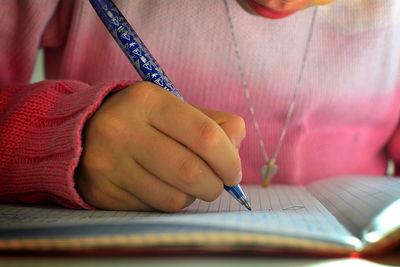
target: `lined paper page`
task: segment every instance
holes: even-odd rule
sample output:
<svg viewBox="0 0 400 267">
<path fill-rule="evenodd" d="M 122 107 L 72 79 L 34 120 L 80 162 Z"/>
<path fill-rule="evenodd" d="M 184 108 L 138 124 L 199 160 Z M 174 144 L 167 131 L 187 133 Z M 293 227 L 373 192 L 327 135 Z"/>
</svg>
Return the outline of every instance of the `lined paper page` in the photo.
<svg viewBox="0 0 400 267">
<path fill-rule="evenodd" d="M 197 200 L 190 206 L 179 213 L 169 214 L 165 213 L 100 211 L 92 211 L 72 210 L 56 208 L 33 208 L 5 205 L 0 206 L 0 229 L 39 226 L 44 227 L 72 225 L 96 225 L 113 223 L 114 225 L 130 223 L 146 223 L 150 229 L 153 224 L 185 225 L 203 227 L 212 227 L 220 229 L 248 232 L 264 233 L 269 235 L 284 236 L 337 243 L 349 244 L 356 247 L 360 245 L 358 240 L 353 237 L 304 187 L 275 185 L 266 189 L 256 186 L 244 186 L 243 188 L 250 200 L 253 208 L 251 212 L 240 206 L 234 198 L 225 192 L 215 201 L 211 203 Z"/>
<path fill-rule="evenodd" d="M 267 188 L 263 188 L 259 186 L 242 186 L 252 205 L 253 211 L 249 212 L 227 193 L 225 192 L 216 201 L 209 203 L 200 200 L 196 200 L 192 205 L 182 211 L 182 216 L 172 218 L 177 222 L 182 222 L 192 224 L 211 225 L 228 229 L 235 229 L 245 231 L 253 231 L 275 235 L 284 235 L 303 238 L 318 239 L 343 243 L 359 243 L 351 235 L 319 202 L 304 187 L 298 186 L 274 185 Z"/>
<path fill-rule="evenodd" d="M 388 177 L 349 176 L 344 176 L 316 182 L 308 186 L 308 189 L 346 228 L 356 236 L 361 238 L 361 232 L 372 220 L 377 214 L 396 200 L 400 198 L 400 179 Z"/>
</svg>

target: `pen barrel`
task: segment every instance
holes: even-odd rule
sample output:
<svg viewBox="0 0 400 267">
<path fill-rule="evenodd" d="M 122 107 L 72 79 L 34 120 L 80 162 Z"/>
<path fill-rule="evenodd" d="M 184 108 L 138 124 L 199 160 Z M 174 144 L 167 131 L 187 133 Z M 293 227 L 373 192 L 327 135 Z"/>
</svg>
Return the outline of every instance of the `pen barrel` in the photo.
<svg viewBox="0 0 400 267">
<path fill-rule="evenodd" d="M 113 2 L 109 0 L 89 0 L 98 15 L 101 19 L 103 23 L 116 41 L 138 73 L 143 80 L 151 82 L 160 86 L 174 94 L 176 96 L 183 100 L 183 98 L 177 89 L 151 54 L 143 42 L 139 37 Z"/>
<path fill-rule="evenodd" d="M 170 80 L 139 37 L 119 10 L 111 0 L 88 0 L 91 4 L 103 23 L 120 47 L 143 80 L 151 82 L 160 86 L 169 91 L 179 98 L 184 101 L 182 96 L 174 85 Z M 225 186 L 225 190 L 226 190 L 243 205 L 251 211 L 251 208 L 247 198 L 239 185 L 233 187 Z"/>
<path fill-rule="evenodd" d="M 245 194 L 240 186 L 235 186 L 231 187 L 226 185 L 224 185 L 224 189 L 227 191 L 233 196 L 238 199 L 239 199 L 245 195 Z"/>
</svg>

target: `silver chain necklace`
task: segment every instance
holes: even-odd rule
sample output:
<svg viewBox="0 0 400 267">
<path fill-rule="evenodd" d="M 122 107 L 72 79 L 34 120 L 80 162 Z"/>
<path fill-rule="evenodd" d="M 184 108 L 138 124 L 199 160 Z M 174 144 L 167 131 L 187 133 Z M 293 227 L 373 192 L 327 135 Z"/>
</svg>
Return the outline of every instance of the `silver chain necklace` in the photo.
<svg viewBox="0 0 400 267">
<path fill-rule="evenodd" d="M 262 183 L 263 187 L 267 187 L 270 183 L 271 179 L 276 173 L 278 170 L 278 165 L 276 164 L 277 158 L 280 152 L 281 146 L 284 140 L 296 104 L 298 87 L 300 87 L 307 59 L 307 57 L 315 23 L 317 11 L 317 6 L 314 9 L 304 52 L 301 65 L 294 88 L 288 111 L 286 117 L 284 125 L 274 152 L 273 156 L 269 159 L 265 146 L 256 115 L 253 102 L 248 85 L 247 81 L 245 78 L 241 56 L 236 36 L 230 9 L 227 0 L 224 0 L 224 4 L 226 9 L 230 29 L 232 45 L 237 63 L 239 73 L 245 93 L 254 126 L 258 140 L 259 145 L 262 151 L 265 164 L 261 169 L 261 173 L 263 182 Z"/>
</svg>

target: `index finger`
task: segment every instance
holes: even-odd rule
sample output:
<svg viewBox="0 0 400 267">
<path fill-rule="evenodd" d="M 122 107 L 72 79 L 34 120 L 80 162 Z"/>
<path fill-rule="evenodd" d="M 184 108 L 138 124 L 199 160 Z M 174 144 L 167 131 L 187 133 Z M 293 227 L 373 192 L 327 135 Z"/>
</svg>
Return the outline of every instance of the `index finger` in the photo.
<svg viewBox="0 0 400 267">
<path fill-rule="evenodd" d="M 246 131 L 245 124 L 244 120 L 240 117 L 232 114 L 220 111 L 213 110 L 207 109 L 203 107 L 192 105 L 193 106 L 209 117 L 213 120 L 222 128 L 233 144 L 237 149 L 239 148 L 241 143 L 246 135 Z"/>
<path fill-rule="evenodd" d="M 237 150 L 222 128 L 213 120 L 195 108 L 188 104 L 183 102 L 165 90 L 160 88 L 163 92 L 159 92 L 158 97 L 151 98 L 155 103 L 151 103 L 152 108 L 148 114 L 149 123 L 155 128 L 174 139 L 178 142 L 186 146 L 204 160 L 224 183 L 229 186 L 237 185 L 241 181 L 242 175 L 240 158 Z"/>
</svg>

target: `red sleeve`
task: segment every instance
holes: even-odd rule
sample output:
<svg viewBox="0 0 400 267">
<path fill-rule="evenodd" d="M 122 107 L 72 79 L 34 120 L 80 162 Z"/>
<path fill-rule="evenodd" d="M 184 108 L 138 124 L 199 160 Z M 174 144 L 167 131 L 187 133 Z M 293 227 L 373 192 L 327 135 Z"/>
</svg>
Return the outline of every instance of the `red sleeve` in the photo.
<svg viewBox="0 0 400 267">
<path fill-rule="evenodd" d="M 0 89 L 0 201 L 13 202 L 38 203 L 55 202 L 70 208 L 91 208 L 81 198 L 75 190 L 73 176 L 74 170 L 78 163 L 82 148 L 81 136 L 84 124 L 100 105 L 105 96 L 111 92 L 128 86 L 129 82 L 110 83 L 97 86 L 89 86 L 83 83 L 71 81 L 46 81 L 35 84 L 29 85 L 15 85 Z"/>
<path fill-rule="evenodd" d="M 68 31 L 70 18 L 75 1 L 37 0 L 5 0 L 1 2 L 0 15 L 0 201 L 7 202 L 41 203 L 56 202 L 67 207 L 76 208 L 91 208 L 81 198 L 75 189 L 73 176 L 74 170 L 78 163 L 82 148 L 81 143 L 82 128 L 84 124 L 99 106 L 106 95 L 111 92 L 128 86 L 129 82 L 122 82 L 91 86 L 77 81 L 46 81 L 35 84 L 28 84 L 34 65 L 37 51 L 40 46 L 47 48 L 61 46 Z"/>
</svg>

